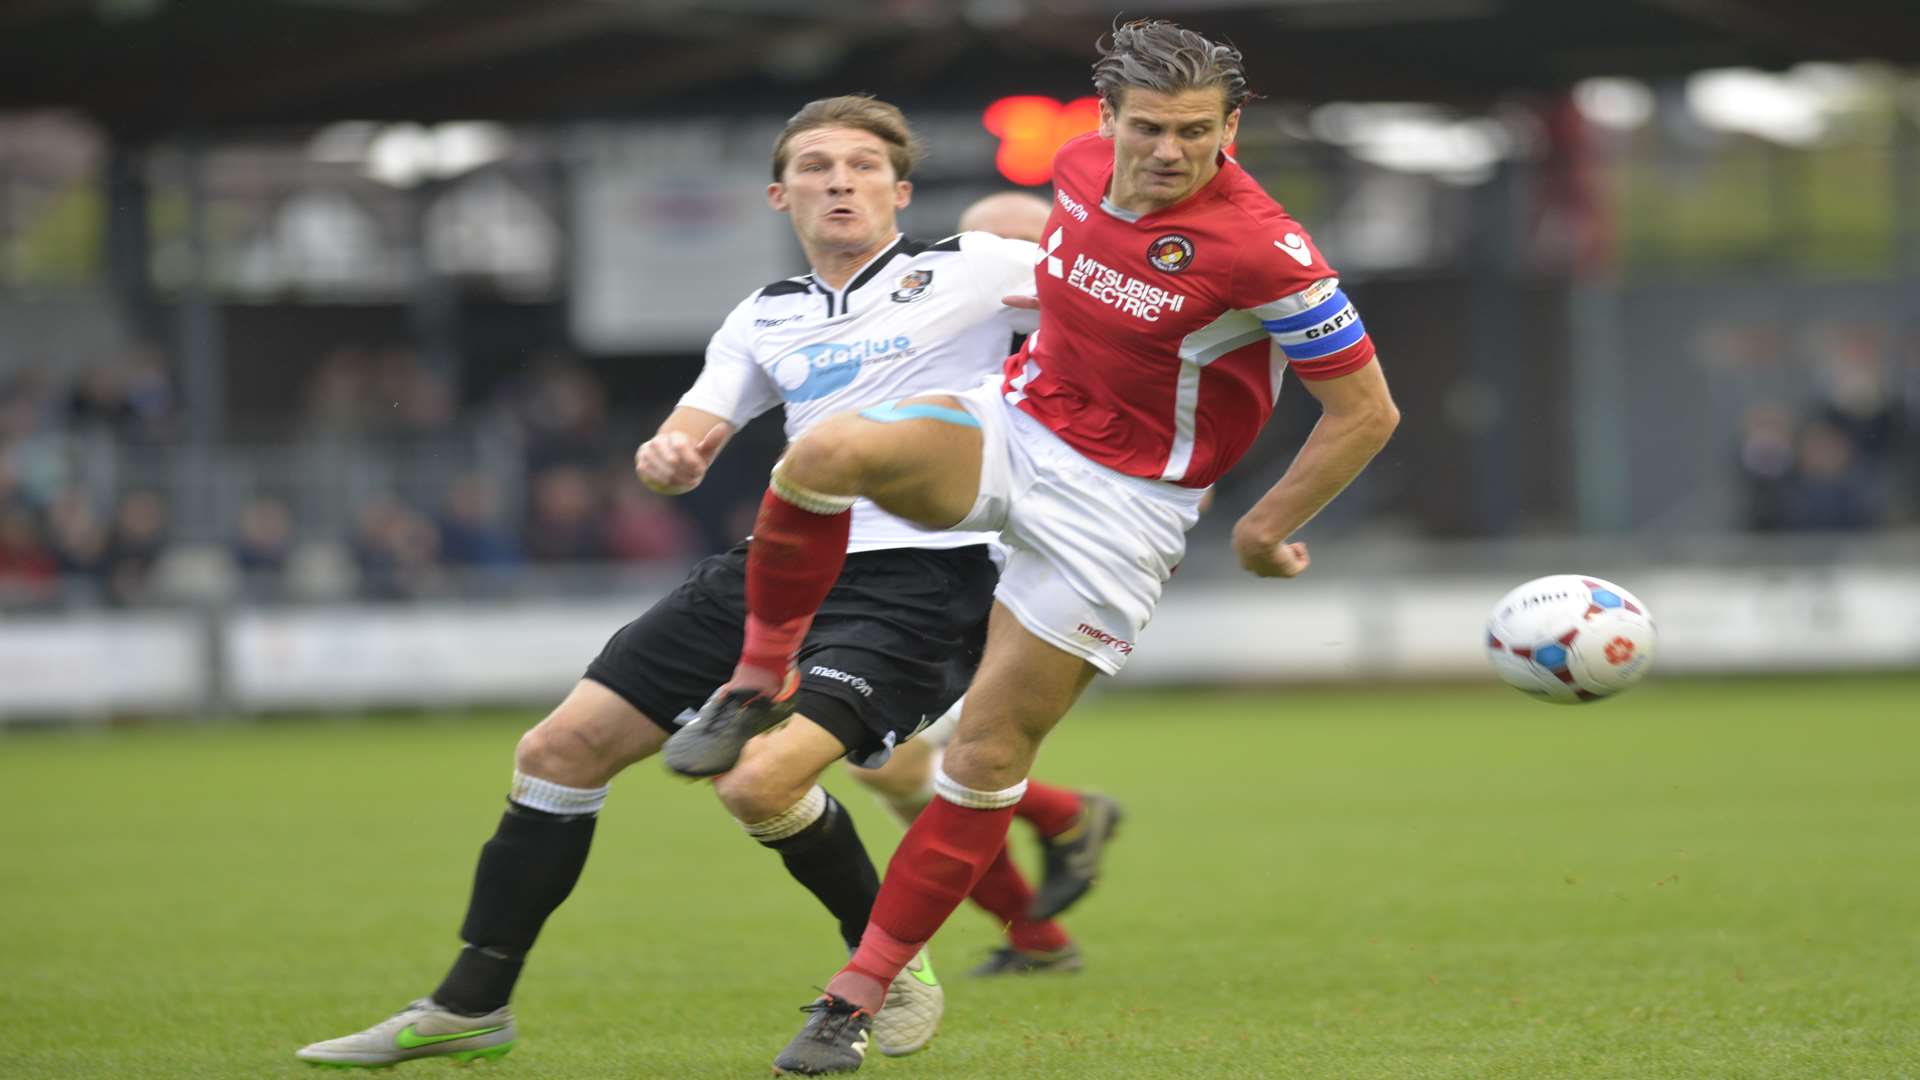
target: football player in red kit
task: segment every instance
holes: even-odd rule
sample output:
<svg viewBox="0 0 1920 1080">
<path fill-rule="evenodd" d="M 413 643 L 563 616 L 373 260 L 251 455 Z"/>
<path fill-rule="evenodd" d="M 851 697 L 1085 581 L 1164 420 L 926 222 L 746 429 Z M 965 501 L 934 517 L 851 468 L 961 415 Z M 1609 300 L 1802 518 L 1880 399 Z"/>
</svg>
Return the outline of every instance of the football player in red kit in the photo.
<svg viewBox="0 0 1920 1080">
<path fill-rule="evenodd" d="M 748 561 L 748 630 L 735 675 L 664 748 L 669 766 L 695 776 L 725 771 L 746 741 L 786 715 L 793 655 L 845 557 L 848 509 L 859 496 L 926 527 L 998 530 L 1010 553 L 996 590 L 986 651 L 935 784 L 937 796 L 897 848 L 858 950 L 811 1007 L 807 1024 L 775 1061 L 776 1070 L 810 1075 L 854 1071 L 863 1059 L 869 1024 L 894 977 L 944 922 L 997 855 L 1041 741 L 1097 673 L 1115 673 L 1125 664 L 1173 569 L 1206 489 L 1244 454 L 1272 411 L 1285 367 L 1292 366 L 1323 412 L 1286 472 L 1233 527 L 1233 545 L 1243 567 L 1261 577 L 1294 577 L 1308 568 L 1308 549 L 1291 537 L 1356 476 L 1388 440 L 1399 419 L 1370 339 L 1332 269 L 1301 226 L 1223 151 L 1233 141 L 1248 92 L 1240 52 L 1165 21 L 1138 21 L 1117 28 L 1093 68 L 1101 103 L 1100 131 L 1066 143 L 1055 159 L 1055 199 L 1035 269 L 1040 325 L 992 382 L 967 392 L 928 396 L 825 420 L 795 442 L 773 472 Z"/>
</svg>

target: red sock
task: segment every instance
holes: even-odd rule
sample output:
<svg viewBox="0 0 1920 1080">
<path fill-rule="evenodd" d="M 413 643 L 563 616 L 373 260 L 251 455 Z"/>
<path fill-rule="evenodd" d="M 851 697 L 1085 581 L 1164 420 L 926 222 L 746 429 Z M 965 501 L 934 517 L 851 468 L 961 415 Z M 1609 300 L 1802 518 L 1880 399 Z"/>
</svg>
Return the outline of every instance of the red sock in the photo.
<svg viewBox="0 0 1920 1080">
<path fill-rule="evenodd" d="M 769 490 L 763 498 L 748 551 L 746 591 L 748 614 L 741 658 L 729 685 L 745 685 L 770 690 L 781 686 L 817 611 L 843 569 L 849 535 L 851 511 L 820 515 L 797 507 Z"/>
<path fill-rule="evenodd" d="M 1034 895 L 1003 844 L 1001 851 L 969 896 L 972 901 L 992 914 L 1003 928 L 1014 948 L 1029 952 L 1053 952 L 1067 947 L 1070 940 L 1062 927 L 1052 920 L 1033 921 L 1026 914 Z"/>
<path fill-rule="evenodd" d="M 1078 819 L 1082 806 L 1080 796 L 1072 790 L 1047 785 L 1029 778 L 1025 796 L 1014 808 L 1015 815 L 1033 826 L 1041 836 L 1049 838 L 1057 836 L 1071 828 Z"/>
<path fill-rule="evenodd" d="M 915 820 L 892 856 L 863 939 L 847 966 L 828 983 L 827 990 L 876 1012 L 884 1000 L 886 988 L 919 948 L 927 942 L 977 884 L 1003 848 L 1013 808 L 986 810 L 965 808 L 937 797 Z"/>
</svg>

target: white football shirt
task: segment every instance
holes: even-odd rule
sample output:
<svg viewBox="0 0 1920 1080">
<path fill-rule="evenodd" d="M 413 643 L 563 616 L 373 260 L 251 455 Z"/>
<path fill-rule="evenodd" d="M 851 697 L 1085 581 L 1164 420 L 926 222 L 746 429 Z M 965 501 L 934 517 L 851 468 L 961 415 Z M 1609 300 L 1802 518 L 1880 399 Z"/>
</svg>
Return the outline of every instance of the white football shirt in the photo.
<svg viewBox="0 0 1920 1080">
<path fill-rule="evenodd" d="M 1035 244 L 972 231 L 926 245 L 901 236 L 860 269 L 841 290 L 831 290 L 809 273 L 760 288 L 734 308 L 709 343 L 702 373 L 678 404 L 718 415 L 738 427 L 777 405 L 784 408 L 785 432 L 791 442 L 824 417 L 918 395 L 969 390 L 1003 366 L 1013 334 L 1032 331 L 1037 313 L 1004 306 L 1004 295 L 1034 293 Z M 853 506 L 849 552 L 901 547 L 952 548 L 995 541 L 992 533 L 924 530 L 862 499 Z"/>
</svg>

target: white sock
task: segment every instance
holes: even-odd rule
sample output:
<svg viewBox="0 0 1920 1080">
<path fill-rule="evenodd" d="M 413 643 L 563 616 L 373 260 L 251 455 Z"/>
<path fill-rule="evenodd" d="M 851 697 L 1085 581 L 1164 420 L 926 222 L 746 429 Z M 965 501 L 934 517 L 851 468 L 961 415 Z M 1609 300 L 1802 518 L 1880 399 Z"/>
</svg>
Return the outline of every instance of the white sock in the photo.
<svg viewBox="0 0 1920 1080">
<path fill-rule="evenodd" d="M 512 801 L 528 808 L 555 814 L 577 816 L 595 814 L 603 807 L 611 787 L 605 785 L 590 789 L 570 787 L 528 775 L 515 770 L 509 796 Z"/>
<path fill-rule="evenodd" d="M 1028 784 L 1027 779 L 1022 779 L 1014 786 L 996 791 L 983 791 L 969 788 L 952 779 L 946 772 L 943 765 L 935 770 L 934 786 L 936 795 L 944 800 L 966 808 L 989 810 L 1001 809 L 1015 805 L 1024 797 Z"/>
<path fill-rule="evenodd" d="M 748 834 L 763 844 L 770 844 L 797 834 L 818 820 L 825 812 L 828 797 L 823 787 L 816 784 L 797 802 L 786 810 L 761 822 L 741 824 Z"/>
</svg>

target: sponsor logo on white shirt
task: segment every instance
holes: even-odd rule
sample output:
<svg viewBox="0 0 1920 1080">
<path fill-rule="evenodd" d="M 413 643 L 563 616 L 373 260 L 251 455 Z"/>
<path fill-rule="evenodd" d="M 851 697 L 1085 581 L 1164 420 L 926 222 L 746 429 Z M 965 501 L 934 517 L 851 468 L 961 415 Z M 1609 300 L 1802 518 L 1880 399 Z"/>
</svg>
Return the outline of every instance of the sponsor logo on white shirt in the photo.
<svg viewBox="0 0 1920 1080">
<path fill-rule="evenodd" d="M 864 368 L 908 358 L 917 353 L 912 338 L 905 334 L 892 337 L 878 336 L 847 342 L 825 342 L 803 345 L 775 361 L 769 372 L 786 402 L 804 402 L 827 396 L 848 387 Z"/>
</svg>

